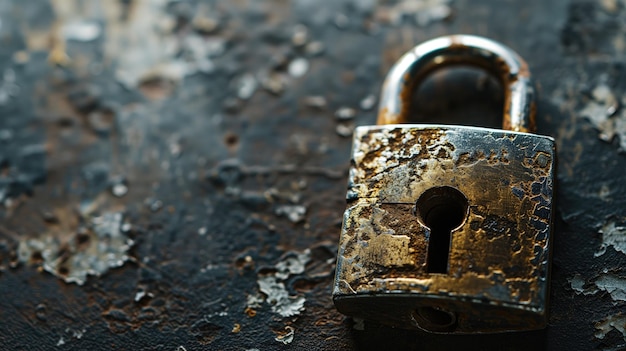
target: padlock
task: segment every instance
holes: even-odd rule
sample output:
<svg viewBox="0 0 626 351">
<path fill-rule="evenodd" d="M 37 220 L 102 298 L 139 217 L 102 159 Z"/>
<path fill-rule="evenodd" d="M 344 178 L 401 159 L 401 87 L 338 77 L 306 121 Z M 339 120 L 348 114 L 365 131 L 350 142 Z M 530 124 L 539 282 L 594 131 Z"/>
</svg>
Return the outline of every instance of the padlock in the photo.
<svg viewBox="0 0 626 351">
<path fill-rule="evenodd" d="M 333 291 L 333 300 L 337 310 L 346 315 L 397 327 L 440 333 L 489 333 L 541 329 L 546 326 L 551 253 L 555 156 L 555 141 L 550 137 L 533 134 L 535 112 L 534 91 L 527 65 L 519 55 L 502 44 L 478 36 L 457 35 L 437 38 L 417 46 L 401 58 L 388 73 L 382 90 L 377 125 L 355 128 L 347 197 L 348 206 L 344 214 Z M 407 124 L 410 99 L 417 84 L 436 69 L 457 64 L 477 66 L 499 78 L 505 95 L 503 130 L 478 127 L 429 124 Z"/>
</svg>

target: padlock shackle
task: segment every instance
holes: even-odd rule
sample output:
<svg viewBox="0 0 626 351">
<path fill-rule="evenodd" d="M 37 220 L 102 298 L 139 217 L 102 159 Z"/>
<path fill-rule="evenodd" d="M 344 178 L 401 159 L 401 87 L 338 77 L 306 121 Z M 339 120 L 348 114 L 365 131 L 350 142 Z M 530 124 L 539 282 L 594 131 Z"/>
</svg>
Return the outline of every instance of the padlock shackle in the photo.
<svg viewBox="0 0 626 351">
<path fill-rule="evenodd" d="M 408 122 L 409 107 L 414 88 L 431 72 L 442 67 L 457 64 L 471 65 L 481 67 L 500 79 L 504 92 L 504 100 L 503 129 L 522 132 L 535 132 L 535 110 L 534 91 L 529 70 L 527 64 L 516 52 L 500 43 L 482 37 L 467 35 L 453 35 L 436 38 L 425 42 L 415 47 L 400 58 L 391 69 L 385 79 L 381 95 L 377 124 L 398 124 Z"/>
</svg>

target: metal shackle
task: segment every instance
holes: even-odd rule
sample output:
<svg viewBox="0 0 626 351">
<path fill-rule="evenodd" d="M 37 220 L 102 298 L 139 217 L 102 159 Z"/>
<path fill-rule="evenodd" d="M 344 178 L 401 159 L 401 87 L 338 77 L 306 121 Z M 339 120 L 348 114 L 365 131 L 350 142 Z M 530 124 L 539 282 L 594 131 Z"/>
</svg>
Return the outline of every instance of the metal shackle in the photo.
<svg viewBox="0 0 626 351">
<path fill-rule="evenodd" d="M 377 124 L 396 124 L 408 122 L 409 106 L 413 90 L 428 74 L 441 67 L 453 65 L 468 65 L 482 68 L 500 79 L 504 93 L 503 129 L 521 132 L 535 132 L 535 110 L 534 91 L 529 70 L 527 64 L 516 52 L 504 45 L 482 37 L 467 35 L 453 35 L 436 38 L 425 42 L 415 47 L 400 58 L 391 69 L 385 79 L 381 95 Z"/>
</svg>

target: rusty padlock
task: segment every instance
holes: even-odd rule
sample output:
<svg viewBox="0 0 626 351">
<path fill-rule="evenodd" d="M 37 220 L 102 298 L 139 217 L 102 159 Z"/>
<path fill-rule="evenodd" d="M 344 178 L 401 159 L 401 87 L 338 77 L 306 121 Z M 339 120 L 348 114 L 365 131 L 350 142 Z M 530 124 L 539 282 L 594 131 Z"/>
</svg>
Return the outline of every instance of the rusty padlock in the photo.
<svg viewBox="0 0 626 351">
<path fill-rule="evenodd" d="M 476 36 L 456 35 L 434 39 L 417 46 L 401 58 L 389 72 L 382 91 L 377 126 L 359 126 L 355 131 L 347 198 L 348 207 L 344 214 L 333 292 L 334 305 L 342 314 L 403 328 L 415 328 L 437 333 L 486 333 L 540 329 L 546 325 L 551 253 L 555 156 L 555 139 L 534 134 L 534 92 L 527 65 L 517 53 L 497 42 Z M 505 94 L 503 130 L 476 127 L 427 124 L 397 124 L 407 122 L 408 104 L 415 86 L 435 69 L 454 64 L 475 65 L 499 77 Z"/>
</svg>

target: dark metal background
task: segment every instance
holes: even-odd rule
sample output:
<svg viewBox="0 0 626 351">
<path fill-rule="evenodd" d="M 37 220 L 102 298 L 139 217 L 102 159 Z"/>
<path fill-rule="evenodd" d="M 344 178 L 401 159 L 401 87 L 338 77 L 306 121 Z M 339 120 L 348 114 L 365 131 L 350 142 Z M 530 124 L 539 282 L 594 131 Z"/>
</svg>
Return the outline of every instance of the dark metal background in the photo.
<svg viewBox="0 0 626 351">
<path fill-rule="evenodd" d="M 2 349 L 31 350 L 69 349 L 78 350 L 139 349 L 174 350 L 374 349 L 615 350 L 626 347 L 626 228 L 626 155 L 626 114 L 620 107 L 626 85 L 625 58 L 626 8 L 622 1 L 348 0 L 246 1 L 4 1 L 0 2 L 0 342 Z M 350 143 L 349 131 L 353 124 L 374 124 L 375 112 L 361 101 L 371 94 L 378 95 L 384 73 L 403 52 L 425 39 L 454 32 L 483 35 L 507 44 L 527 60 L 539 88 L 538 132 L 556 137 L 559 156 L 557 214 L 549 327 L 543 332 L 481 336 L 435 336 L 351 321 L 334 310 L 329 292 L 345 196 Z M 415 116 L 438 116 L 448 122 L 497 126 L 502 94 L 484 74 L 469 70 L 451 70 L 424 83 Z M 100 243 L 122 261 L 109 262 L 106 255 L 91 258 L 105 265 L 100 276 L 89 275 L 83 285 L 67 282 L 69 276 L 88 272 L 77 264 Z M 270 277 L 291 296 L 278 302 L 294 308 L 283 317 L 259 284 Z M 238 83 L 246 72 L 267 82 L 249 99 L 237 97 Z M 323 51 L 298 47 L 297 23 L 308 27 L 308 41 L 320 41 Z M 303 77 L 288 69 L 295 58 L 305 58 L 310 66 Z M 338 121 L 334 113 L 343 106 L 356 109 L 354 120 Z M 181 46 L 167 55 L 136 50 L 139 44 L 165 51 L 172 42 Z M 133 240 L 129 249 L 101 230 L 104 222 L 123 239 Z M 218 44 L 198 54 L 192 38 Z M 324 96 L 326 106 L 312 107 L 309 96 Z M 187 73 L 173 70 L 171 63 L 182 61 Z M 45 243 L 53 252 L 35 249 L 28 244 Z M 303 311 L 290 304 L 304 297 Z M 276 90 L 277 77 L 283 80 L 284 91 Z M 121 67 L 127 69 L 125 77 L 114 73 Z M 149 44 L 161 36 L 168 42 Z M 283 263 L 296 261 L 291 271 Z"/>
</svg>

